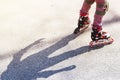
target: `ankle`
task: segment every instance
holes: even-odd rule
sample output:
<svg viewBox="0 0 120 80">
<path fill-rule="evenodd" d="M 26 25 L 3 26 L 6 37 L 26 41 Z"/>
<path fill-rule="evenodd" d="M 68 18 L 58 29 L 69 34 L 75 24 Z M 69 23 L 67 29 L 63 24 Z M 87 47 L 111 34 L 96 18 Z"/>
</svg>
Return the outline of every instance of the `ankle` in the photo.
<svg viewBox="0 0 120 80">
<path fill-rule="evenodd" d="M 102 31 L 102 25 L 94 25 L 93 23 L 92 30 L 94 32 L 98 32 L 98 33 Z"/>
<path fill-rule="evenodd" d="M 81 10 L 80 12 L 80 16 L 88 17 L 89 15 L 89 14 Z"/>
</svg>

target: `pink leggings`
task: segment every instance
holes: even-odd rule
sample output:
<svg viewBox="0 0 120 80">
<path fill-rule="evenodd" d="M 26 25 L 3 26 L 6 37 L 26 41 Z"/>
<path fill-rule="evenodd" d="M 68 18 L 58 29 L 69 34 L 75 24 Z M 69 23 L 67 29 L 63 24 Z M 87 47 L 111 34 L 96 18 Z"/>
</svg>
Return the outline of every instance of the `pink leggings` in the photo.
<svg viewBox="0 0 120 80">
<path fill-rule="evenodd" d="M 106 12 L 107 7 L 108 6 L 104 4 L 106 4 L 106 0 L 84 0 L 83 6 L 82 7 L 80 13 L 87 14 L 89 14 L 89 10 L 91 6 L 95 1 L 96 3 L 96 12 L 95 12 L 93 25 L 97 25 L 102 26 L 102 19 Z"/>
</svg>

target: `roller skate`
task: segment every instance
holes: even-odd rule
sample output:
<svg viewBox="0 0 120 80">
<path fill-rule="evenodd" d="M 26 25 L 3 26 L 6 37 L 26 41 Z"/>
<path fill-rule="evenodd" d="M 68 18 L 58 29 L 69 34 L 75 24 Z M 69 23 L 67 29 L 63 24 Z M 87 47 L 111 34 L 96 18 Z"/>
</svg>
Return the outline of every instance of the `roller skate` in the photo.
<svg viewBox="0 0 120 80">
<path fill-rule="evenodd" d="M 109 33 L 107 32 L 101 31 L 101 30 L 96 28 L 92 28 L 93 33 L 92 31 L 91 34 L 91 38 L 92 40 L 89 44 L 90 47 L 99 47 L 109 44 L 113 43 L 114 40 L 113 39 Z"/>
<path fill-rule="evenodd" d="M 81 14 L 81 15 L 78 20 L 78 27 L 74 30 L 74 34 L 76 34 L 82 31 L 83 31 L 89 27 L 90 21 L 87 13 L 86 15 Z"/>
</svg>

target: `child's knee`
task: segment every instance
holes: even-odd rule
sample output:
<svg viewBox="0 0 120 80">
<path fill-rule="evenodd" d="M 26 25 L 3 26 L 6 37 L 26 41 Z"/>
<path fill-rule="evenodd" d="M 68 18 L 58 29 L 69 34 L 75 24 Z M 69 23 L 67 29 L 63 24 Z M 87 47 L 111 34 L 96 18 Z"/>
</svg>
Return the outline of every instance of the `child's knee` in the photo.
<svg viewBox="0 0 120 80">
<path fill-rule="evenodd" d="M 109 3 L 106 1 L 102 1 L 104 2 L 95 2 L 97 3 L 97 7 L 96 14 L 101 15 L 105 15 L 108 10 L 109 6 Z"/>
</svg>

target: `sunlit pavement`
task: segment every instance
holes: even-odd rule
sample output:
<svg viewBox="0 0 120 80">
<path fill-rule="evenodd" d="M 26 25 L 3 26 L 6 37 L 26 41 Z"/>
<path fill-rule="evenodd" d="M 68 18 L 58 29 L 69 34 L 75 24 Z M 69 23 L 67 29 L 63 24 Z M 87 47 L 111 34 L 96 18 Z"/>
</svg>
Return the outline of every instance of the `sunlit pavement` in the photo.
<svg viewBox="0 0 120 80">
<path fill-rule="evenodd" d="M 111 34 L 115 41 L 110 45 L 95 49 L 90 48 L 88 45 L 90 41 L 91 25 L 83 34 L 77 35 L 72 34 L 77 25 L 77 20 L 79 16 L 79 11 L 82 5 L 83 0 L 59 0 L 61 1 L 55 0 L 1 0 L 0 3 L 0 59 L 0 80 L 120 80 L 120 43 L 120 34 L 119 36 L 120 28 L 120 10 L 119 12 L 120 4 L 119 6 L 120 0 L 113 1 L 115 0 L 109 0 L 110 5 L 109 10 L 105 16 L 103 20 L 103 29 Z M 95 10 L 95 3 L 90 10 L 90 14 L 91 24 L 92 22 Z"/>
</svg>

